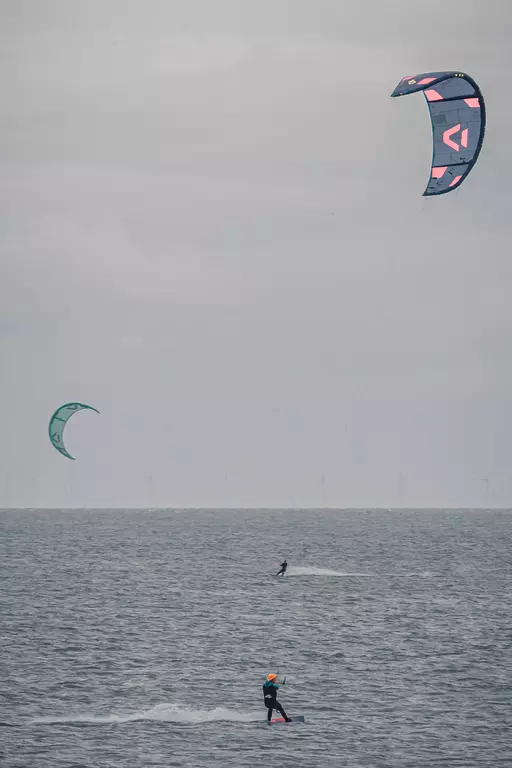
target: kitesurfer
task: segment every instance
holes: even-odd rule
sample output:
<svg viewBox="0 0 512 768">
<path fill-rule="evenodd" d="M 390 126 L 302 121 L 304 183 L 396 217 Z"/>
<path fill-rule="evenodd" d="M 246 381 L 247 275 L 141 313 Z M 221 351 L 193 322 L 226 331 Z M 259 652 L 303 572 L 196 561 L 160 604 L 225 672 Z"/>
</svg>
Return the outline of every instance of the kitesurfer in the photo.
<svg viewBox="0 0 512 768">
<path fill-rule="evenodd" d="M 288 565 L 286 560 L 284 560 L 284 561 L 280 566 L 280 571 L 275 575 L 278 576 L 282 574 L 284 576 L 285 573 Z"/>
<path fill-rule="evenodd" d="M 267 722 L 269 726 L 271 723 L 272 713 L 274 709 L 280 713 L 286 722 L 290 722 L 291 718 L 288 717 L 279 701 L 277 701 L 277 692 L 279 685 L 277 682 L 277 675 L 273 673 L 269 673 L 263 686 L 264 703 L 267 708 Z"/>
</svg>

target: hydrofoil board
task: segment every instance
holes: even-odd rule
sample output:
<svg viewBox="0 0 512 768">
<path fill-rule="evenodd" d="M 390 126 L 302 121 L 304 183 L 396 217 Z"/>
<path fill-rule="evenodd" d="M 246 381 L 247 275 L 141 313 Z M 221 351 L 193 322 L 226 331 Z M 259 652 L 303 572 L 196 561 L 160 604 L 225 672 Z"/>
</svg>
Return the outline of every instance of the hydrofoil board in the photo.
<svg viewBox="0 0 512 768">
<path fill-rule="evenodd" d="M 303 715 L 290 715 L 290 718 L 291 722 L 305 722 L 305 716 Z M 273 718 L 271 719 L 271 723 L 285 723 L 286 721 L 281 717 L 277 718 Z"/>
</svg>

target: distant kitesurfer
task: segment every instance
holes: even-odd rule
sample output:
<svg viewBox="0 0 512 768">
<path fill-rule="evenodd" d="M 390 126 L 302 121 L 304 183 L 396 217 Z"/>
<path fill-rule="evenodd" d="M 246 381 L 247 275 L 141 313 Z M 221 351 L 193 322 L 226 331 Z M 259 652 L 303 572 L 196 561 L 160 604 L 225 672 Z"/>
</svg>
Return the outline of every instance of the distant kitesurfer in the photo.
<svg viewBox="0 0 512 768">
<path fill-rule="evenodd" d="M 284 560 L 284 562 L 280 565 L 280 569 L 282 569 L 275 575 L 277 576 L 282 575 L 280 574 L 284 575 L 286 571 L 288 565 L 286 560 Z"/>
<path fill-rule="evenodd" d="M 269 673 L 263 686 L 264 703 L 267 708 L 267 722 L 269 726 L 271 723 L 272 713 L 274 709 L 280 713 L 286 722 L 290 722 L 291 718 L 288 717 L 279 701 L 277 701 L 277 692 L 279 685 L 277 682 L 277 675 L 273 673 Z"/>
</svg>

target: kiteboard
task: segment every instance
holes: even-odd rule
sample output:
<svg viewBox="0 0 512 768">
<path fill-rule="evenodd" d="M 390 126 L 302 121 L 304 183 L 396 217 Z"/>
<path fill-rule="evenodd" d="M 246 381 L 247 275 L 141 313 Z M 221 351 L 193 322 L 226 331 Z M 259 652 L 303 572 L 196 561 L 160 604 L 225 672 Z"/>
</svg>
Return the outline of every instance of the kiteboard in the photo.
<svg viewBox="0 0 512 768">
<path fill-rule="evenodd" d="M 290 721 L 293 722 L 305 722 L 305 716 L 303 715 L 291 715 L 290 717 Z M 284 723 L 286 722 L 284 718 L 280 717 L 278 718 L 273 718 L 271 719 L 271 723 Z"/>
</svg>

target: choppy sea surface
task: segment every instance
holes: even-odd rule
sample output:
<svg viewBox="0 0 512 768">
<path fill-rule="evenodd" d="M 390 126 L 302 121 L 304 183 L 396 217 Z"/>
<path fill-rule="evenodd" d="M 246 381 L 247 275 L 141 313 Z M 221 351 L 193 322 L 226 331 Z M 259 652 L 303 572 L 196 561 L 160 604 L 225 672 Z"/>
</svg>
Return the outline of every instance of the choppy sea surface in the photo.
<svg viewBox="0 0 512 768">
<path fill-rule="evenodd" d="M 512 514 L 508 511 L 323 511 L 29 510 L 0 512 L 0 762 L 3 768 L 106 768 L 263 766 L 326 768 L 343 766 L 495 768 L 512 765 Z M 269 670 L 288 678 L 278 697 L 289 713 L 305 714 L 306 723 L 266 726 L 261 686 Z M 285 556 L 290 566 L 285 578 L 273 576 Z"/>
</svg>

